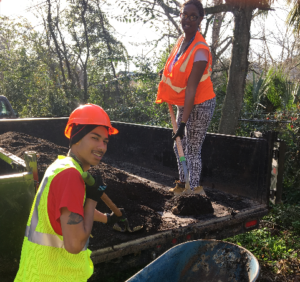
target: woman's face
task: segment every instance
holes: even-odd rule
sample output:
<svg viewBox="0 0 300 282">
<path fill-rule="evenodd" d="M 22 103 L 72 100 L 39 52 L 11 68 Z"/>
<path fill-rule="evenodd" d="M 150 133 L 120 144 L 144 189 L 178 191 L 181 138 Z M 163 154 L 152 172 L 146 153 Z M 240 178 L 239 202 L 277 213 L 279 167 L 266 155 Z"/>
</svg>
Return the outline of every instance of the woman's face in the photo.
<svg viewBox="0 0 300 282">
<path fill-rule="evenodd" d="M 182 28 L 185 34 L 195 34 L 198 29 L 203 17 L 200 17 L 199 12 L 196 6 L 192 4 L 190 4 L 185 6 L 182 12 L 181 22 Z M 192 17 L 196 17 L 196 20 L 192 21 L 190 19 L 191 15 Z M 184 19 L 184 16 L 186 16 L 189 18 Z"/>
</svg>

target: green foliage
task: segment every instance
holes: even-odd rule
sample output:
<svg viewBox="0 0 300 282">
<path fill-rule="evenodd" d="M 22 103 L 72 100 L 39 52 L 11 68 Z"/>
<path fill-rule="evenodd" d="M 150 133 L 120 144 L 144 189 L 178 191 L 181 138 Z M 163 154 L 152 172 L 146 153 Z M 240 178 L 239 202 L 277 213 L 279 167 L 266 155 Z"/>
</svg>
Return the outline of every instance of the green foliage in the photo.
<svg viewBox="0 0 300 282">
<path fill-rule="evenodd" d="M 252 82 L 249 81 L 246 83 L 244 99 L 243 109 L 241 114 L 245 117 L 252 118 L 256 118 L 267 113 L 272 113 L 276 111 L 290 110 L 295 105 L 294 101 L 298 99 L 300 92 L 299 84 L 291 82 L 288 78 L 280 68 L 271 67 L 268 71 L 265 77 L 261 74 L 257 80 L 255 73 L 253 71 L 253 78 Z"/>
<path fill-rule="evenodd" d="M 225 98 L 228 79 L 228 76 L 226 71 L 222 71 L 218 76 L 219 77 L 214 76 L 214 91 L 216 95 L 216 104 L 213 117 L 212 118 L 210 125 L 208 129 L 208 132 L 213 132 L 217 133 L 218 132 L 219 124 L 221 117 L 223 102 Z"/>
<path fill-rule="evenodd" d="M 287 18 L 287 21 L 286 19 L 287 24 L 293 27 L 295 32 L 299 33 L 300 27 L 300 4 L 298 0 L 288 0 L 289 3 L 292 3 L 293 1 L 293 6 L 292 6 Z"/>
<path fill-rule="evenodd" d="M 100 86 L 106 84 L 117 77 L 116 68 L 122 66 L 126 69 L 128 58 L 126 50 L 122 44 L 111 33 L 111 27 L 106 17 L 102 12 L 98 0 L 90 1 L 85 7 L 81 1 L 69 1 L 65 9 L 57 16 L 44 15 L 45 33 L 35 32 L 27 21 L 12 21 L 7 18 L 0 18 L 0 37 L 1 41 L 0 52 L 0 88 L 1 94 L 7 96 L 14 108 L 23 117 L 56 116 L 68 116 L 72 110 L 80 104 L 90 101 L 89 97 L 98 97 L 95 100 L 101 105 L 107 105 L 112 96 L 119 104 L 122 95 L 117 80 L 109 90 L 103 93 Z M 67 44 L 64 38 L 68 38 Z"/>
<path fill-rule="evenodd" d="M 277 109 L 283 110 L 288 109 L 293 105 L 293 99 L 294 85 L 284 73 L 281 68 L 276 69 L 272 67 L 268 72 L 267 82 L 269 85 L 266 96 L 268 100 L 271 104 L 269 108 L 268 112 L 271 112 Z"/>
<path fill-rule="evenodd" d="M 238 244 L 248 249 L 259 259 L 261 266 L 267 266 L 276 273 L 284 269 L 288 271 L 292 271 L 289 267 L 291 260 L 299 265 L 300 239 L 300 210 L 299 206 L 300 198 L 300 157 L 299 153 L 300 143 L 300 134 L 299 111 L 300 107 L 299 94 L 299 85 L 290 81 L 281 69 L 271 68 L 264 79 L 266 86 L 264 94 L 260 95 L 252 95 L 255 91 L 258 82 L 248 82 L 246 86 L 243 109 L 241 117 L 245 119 L 251 119 L 251 122 L 241 122 L 236 134 L 249 137 L 251 132 L 256 131 L 262 132 L 271 130 L 279 132 L 279 138 L 285 141 L 287 148 L 285 155 L 283 186 L 283 204 L 272 206 L 272 210 L 269 215 L 263 218 L 262 222 L 261 229 L 245 233 L 228 239 L 230 241 Z M 261 96 L 259 102 L 265 107 L 255 107 L 255 97 Z"/>
<path fill-rule="evenodd" d="M 246 82 L 244 98 L 244 101 L 242 111 L 243 115 L 245 113 L 254 113 L 255 111 L 254 101 L 253 94 L 253 83 L 249 82 Z"/>
<path fill-rule="evenodd" d="M 253 101 L 253 105 L 256 111 L 257 111 L 258 107 L 260 106 L 264 108 L 265 108 L 260 102 L 262 97 L 264 96 L 268 88 L 269 84 L 269 78 L 270 74 L 265 78 L 263 78 L 263 71 L 257 81 L 256 78 L 255 72 L 253 72 L 253 80 L 252 91 Z"/>
<path fill-rule="evenodd" d="M 276 235 L 272 234 L 272 230 L 268 228 L 263 228 L 249 232 L 239 235 L 233 237 L 226 240 L 246 248 L 256 256 L 259 260 L 264 261 L 271 263 L 275 263 L 281 259 L 285 259 L 291 255 L 297 256 L 297 251 L 300 250 L 300 244 L 294 241 L 299 238 L 295 236 L 291 236 L 290 232 L 287 237 L 286 232 L 282 231 L 276 232 Z"/>
<path fill-rule="evenodd" d="M 175 43 L 174 42 L 169 46 L 165 46 L 165 49 L 162 51 L 160 51 L 155 62 L 154 63 L 154 67 L 156 67 L 156 70 L 157 74 L 160 70 L 164 69 L 166 63 L 169 55 L 170 55 L 171 52 L 173 47 L 174 47 Z"/>
<path fill-rule="evenodd" d="M 287 204 L 272 206 L 272 209 L 268 216 L 264 217 L 261 223 L 260 229 L 235 236 L 226 240 L 247 248 L 250 251 L 257 257 L 261 264 L 263 263 L 267 263 L 272 266 L 275 271 L 279 269 L 274 267 L 281 260 L 286 260 L 297 259 L 300 254 L 300 223 L 299 219 L 300 213 L 300 209 L 298 206 L 294 206 Z"/>
<path fill-rule="evenodd" d="M 294 234 L 300 235 L 300 208 L 298 205 L 286 204 L 283 204 L 279 205 L 274 205 L 272 209 L 272 212 L 267 218 L 278 225 L 282 228 L 285 229 L 292 230 L 296 233 Z"/>
<path fill-rule="evenodd" d="M 0 81 L 0 93 L 9 99 L 14 109 L 18 111 L 21 116 L 26 116 L 30 117 L 37 116 L 44 116 L 63 115 L 67 114 L 66 107 L 68 102 L 62 90 L 57 85 L 58 81 L 54 80 L 49 77 L 49 69 L 40 56 L 45 51 L 40 45 L 42 40 L 41 36 L 33 30 L 28 22 L 24 21 L 17 22 L 11 21 L 7 18 L 0 18 L 0 35 L 3 44 L 0 50 L 0 75 L 2 79 Z"/>
<path fill-rule="evenodd" d="M 166 103 L 159 105 L 155 103 L 157 88 L 159 81 L 159 77 L 157 73 L 153 71 L 153 67 L 149 60 L 142 58 L 136 58 L 135 63 L 138 71 L 131 73 L 125 73 L 118 78 L 119 88 L 121 100 L 116 101 L 115 97 L 109 96 L 112 98 L 102 101 L 111 119 L 126 122 L 136 123 L 157 126 L 170 127 L 170 120 L 168 110 Z M 110 90 L 114 80 L 103 86 L 102 86 L 100 91 L 105 95 L 102 96 L 107 97 L 106 92 Z M 90 100 L 94 103 L 99 103 L 98 97 L 92 95 Z"/>
<path fill-rule="evenodd" d="M 300 144 L 300 113 L 299 115 L 300 103 L 295 101 L 290 107 L 290 110 L 279 111 L 272 113 L 257 113 L 254 115 L 251 113 L 244 113 L 244 118 L 249 118 L 253 121 L 257 118 L 257 122 L 241 122 L 237 132 L 238 135 L 246 136 L 250 136 L 250 133 L 254 131 L 258 131 L 262 132 L 271 130 L 279 132 L 279 138 L 285 141 L 286 145 L 286 149 L 284 167 L 284 177 L 283 181 L 284 191 L 283 190 L 284 201 L 291 204 L 298 204 L 300 200 L 300 156 L 299 152 Z"/>
</svg>

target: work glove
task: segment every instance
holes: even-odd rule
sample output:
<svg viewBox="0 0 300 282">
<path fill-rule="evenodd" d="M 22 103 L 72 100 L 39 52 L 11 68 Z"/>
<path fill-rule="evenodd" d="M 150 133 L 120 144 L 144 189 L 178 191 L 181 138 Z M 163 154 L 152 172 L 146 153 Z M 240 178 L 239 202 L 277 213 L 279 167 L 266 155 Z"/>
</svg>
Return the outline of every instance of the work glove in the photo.
<svg viewBox="0 0 300 282">
<path fill-rule="evenodd" d="M 124 221 L 126 219 L 126 215 L 124 209 L 122 208 L 120 208 L 121 213 L 122 211 L 122 216 L 118 217 L 113 211 L 111 214 L 106 213 L 108 214 L 106 214 L 107 218 L 107 223 L 105 224 L 113 226 L 116 223 L 120 221 Z"/>
<path fill-rule="evenodd" d="M 181 121 L 180 125 L 175 134 L 173 134 L 172 139 L 175 141 L 178 136 L 179 136 L 181 140 L 185 134 L 185 131 L 186 123 L 182 122 Z"/>
<path fill-rule="evenodd" d="M 97 202 L 99 201 L 104 192 L 107 187 L 104 183 L 102 179 L 101 175 L 96 175 L 98 176 L 94 177 L 95 181 L 94 185 L 90 186 L 87 183 L 86 186 L 86 198 L 92 199 L 93 200 Z"/>
<path fill-rule="evenodd" d="M 162 77 L 164 69 L 160 70 L 158 74 L 159 74 L 160 80 L 162 80 Z"/>
</svg>

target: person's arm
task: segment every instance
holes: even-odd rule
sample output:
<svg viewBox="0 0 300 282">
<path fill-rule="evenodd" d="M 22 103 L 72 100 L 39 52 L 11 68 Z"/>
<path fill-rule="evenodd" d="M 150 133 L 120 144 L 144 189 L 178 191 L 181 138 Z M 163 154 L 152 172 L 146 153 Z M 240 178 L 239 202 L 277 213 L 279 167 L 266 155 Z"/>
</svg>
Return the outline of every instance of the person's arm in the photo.
<svg viewBox="0 0 300 282">
<path fill-rule="evenodd" d="M 94 219 L 94 215 L 97 202 L 91 199 L 87 198 L 84 209 L 84 218 L 80 215 L 76 213 L 71 212 L 65 207 L 61 208 L 61 214 L 60 218 L 62 230 L 64 245 L 65 248 L 69 253 L 76 254 L 80 253 L 84 247 L 91 233 L 92 228 Z"/>
<path fill-rule="evenodd" d="M 107 215 L 106 215 L 95 209 L 94 214 L 94 221 L 105 223 L 107 223 Z"/>
<path fill-rule="evenodd" d="M 196 91 L 196 90 L 204 72 L 206 67 L 207 63 L 206 61 L 198 61 L 193 63 L 193 67 L 190 75 L 188 81 L 185 93 L 185 98 L 184 109 L 182 118 L 182 122 L 186 123 L 193 108 Z"/>
</svg>

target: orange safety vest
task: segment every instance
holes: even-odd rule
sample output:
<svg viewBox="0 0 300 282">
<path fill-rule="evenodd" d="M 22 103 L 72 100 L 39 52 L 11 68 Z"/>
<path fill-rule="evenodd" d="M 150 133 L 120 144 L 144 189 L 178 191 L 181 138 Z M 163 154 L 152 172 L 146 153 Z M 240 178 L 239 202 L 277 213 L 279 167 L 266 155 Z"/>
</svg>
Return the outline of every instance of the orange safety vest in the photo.
<svg viewBox="0 0 300 282">
<path fill-rule="evenodd" d="M 215 97 L 213 86 L 210 76 L 212 71 L 211 67 L 212 63 L 212 57 L 208 46 L 203 36 L 197 31 L 195 38 L 192 43 L 186 51 L 178 60 L 174 65 L 170 73 L 169 70 L 169 66 L 174 60 L 182 41 L 184 40 L 184 36 L 181 36 L 170 54 L 164 69 L 162 79 L 158 87 L 156 102 L 159 104 L 163 102 L 180 106 L 184 106 L 185 92 L 190 74 L 193 66 L 195 53 L 199 49 L 204 49 L 209 51 L 209 58 L 208 63 L 201 79 L 198 85 L 195 96 L 194 104 L 200 104 Z"/>
</svg>

